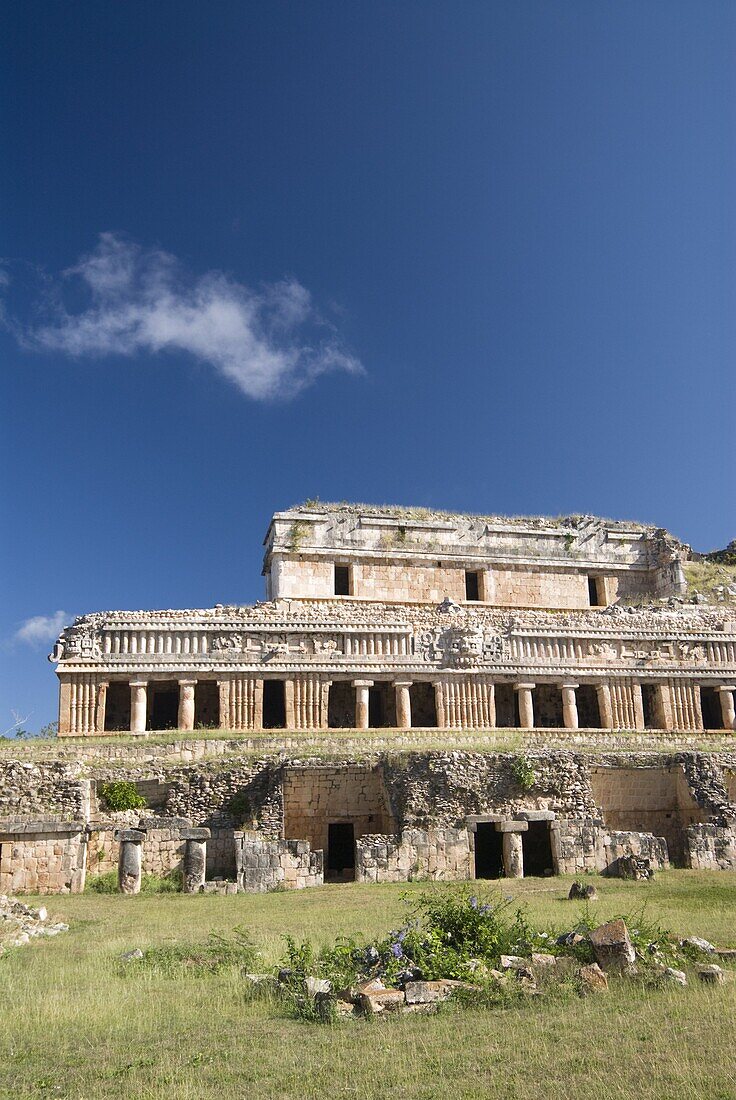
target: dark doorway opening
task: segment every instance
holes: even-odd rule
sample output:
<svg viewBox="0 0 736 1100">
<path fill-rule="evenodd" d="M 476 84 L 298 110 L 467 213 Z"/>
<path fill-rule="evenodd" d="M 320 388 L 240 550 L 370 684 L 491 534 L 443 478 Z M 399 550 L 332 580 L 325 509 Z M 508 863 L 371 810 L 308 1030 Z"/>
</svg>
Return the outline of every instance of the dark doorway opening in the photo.
<svg viewBox="0 0 736 1100">
<path fill-rule="evenodd" d="M 522 833 L 522 843 L 524 870 L 524 876 L 542 876 L 554 874 L 554 865 L 551 846 L 550 821 L 529 821 L 528 830 Z"/>
<path fill-rule="evenodd" d="M 150 682 L 148 690 L 149 695 L 148 702 L 149 713 L 148 722 L 148 728 L 152 730 L 178 729 L 179 691 L 179 684 L 174 681 L 162 681 L 160 682 Z"/>
<path fill-rule="evenodd" d="M 395 695 L 393 685 L 387 682 L 377 682 L 369 691 L 369 728 L 395 728 L 396 722 Z"/>
<path fill-rule="evenodd" d="M 602 591 L 603 587 L 603 578 L 597 578 L 593 576 L 588 576 L 588 585 L 589 603 L 591 607 L 602 606 L 605 602 Z"/>
<path fill-rule="evenodd" d="M 700 697 L 703 726 L 704 730 L 721 730 L 723 727 L 723 719 L 720 701 L 720 693 L 713 688 L 705 687 L 700 687 Z"/>
<path fill-rule="evenodd" d="M 330 684 L 328 699 L 328 727 L 335 729 L 350 729 L 355 728 L 355 689 L 349 681 L 337 681 Z"/>
<path fill-rule="evenodd" d="M 517 694 L 510 683 L 500 683 L 495 685 L 495 695 L 496 727 L 501 728 L 518 728 L 518 705 Z"/>
<path fill-rule="evenodd" d="M 105 720 L 104 727 L 105 731 L 129 731 L 131 714 L 131 694 L 129 684 L 120 682 L 110 682 L 107 688 L 105 706 Z"/>
<path fill-rule="evenodd" d="M 657 685 L 649 684 L 641 685 L 644 725 L 646 729 L 656 729 L 660 728 L 659 719 L 659 703 L 658 699 L 659 691 Z"/>
<path fill-rule="evenodd" d="M 597 690 L 595 686 L 587 684 L 582 684 L 577 689 L 576 696 L 578 715 L 578 724 L 581 729 L 601 729 L 601 718 Z"/>
<path fill-rule="evenodd" d="M 280 680 L 263 680 L 263 729 L 281 729 L 286 728 L 285 682 Z"/>
<path fill-rule="evenodd" d="M 466 600 L 475 602 L 480 601 L 480 574 L 475 571 L 465 571 L 465 580 Z"/>
<path fill-rule="evenodd" d="M 533 691 L 534 725 L 543 728 L 564 728 L 564 722 L 561 687 L 556 684 L 538 684 Z"/>
<path fill-rule="evenodd" d="M 194 722 L 195 728 L 218 728 L 220 724 L 219 703 L 219 687 L 217 681 L 197 681 L 195 688 L 195 713 Z"/>
<path fill-rule="evenodd" d="M 351 593 L 350 576 L 350 567 L 343 565 L 335 565 L 334 570 L 334 589 L 335 595 L 344 596 L 349 596 Z"/>
<path fill-rule="evenodd" d="M 326 881 L 354 881 L 355 875 L 355 846 L 354 827 L 352 823 L 329 823 L 328 828 L 327 862 L 325 874 Z"/>
<path fill-rule="evenodd" d="M 496 830 L 493 822 L 478 822 L 474 836 L 475 868 L 475 879 L 495 879 L 503 877 L 504 873 L 503 856 L 503 834 Z"/>
<path fill-rule="evenodd" d="M 434 685 L 426 682 L 413 683 L 410 689 L 411 723 L 413 727 L 428 728 L 437 728 L 437 714 Z"/>
</svg>

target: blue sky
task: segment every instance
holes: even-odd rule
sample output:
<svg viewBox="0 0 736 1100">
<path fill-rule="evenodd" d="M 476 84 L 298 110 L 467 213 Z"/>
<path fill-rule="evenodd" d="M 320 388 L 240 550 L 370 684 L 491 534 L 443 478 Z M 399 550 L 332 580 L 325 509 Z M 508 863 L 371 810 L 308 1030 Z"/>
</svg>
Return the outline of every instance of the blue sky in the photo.
<svg viewBox="0 0 736 1100">
<path fill-rule="evenodd" d="M 735 538 L 733 462 L 736 220 L 736 8 L 729 2 L 343 2 L 61 4 L 28 0 L 5 11 L 0 72 L 0 221 L 6 304 L 0 343 L 3 395 L 0 732 L 20 713 L 34 729 L 55 717 L 56 680 L 46 658 L 57 616 L 107 608 L 192 607 L 261 598 L 261 541 L 271 512 L 308 497 L 403 503 L 509 514 L 587 512 L 658 523 L 705 551 Z"/>
</svg>

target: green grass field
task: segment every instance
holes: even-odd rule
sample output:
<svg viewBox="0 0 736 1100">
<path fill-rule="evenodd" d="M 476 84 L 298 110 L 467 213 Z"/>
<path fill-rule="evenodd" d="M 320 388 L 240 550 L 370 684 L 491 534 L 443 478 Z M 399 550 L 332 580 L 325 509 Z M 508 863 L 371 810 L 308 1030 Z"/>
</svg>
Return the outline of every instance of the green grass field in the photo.
<svg viewBox="0 0 736 1100">
<path fill-rule="evenodd" d="M 435 1017 L 392 1018 L 318 1026 L 283 1017 L 272 1004 L 248 1001 L 238 971 L 200 978 L 174 978 L 118 960 L 122 951 L 181 941 L 202 941 L 210 931 L 228 932 L 238 925 L 248 929 L 268 965 L 280 957 L 285 933 L 321 944 L 343 934 L 377 934 L 397 924 L 404 910 L 402 898 L 427 888 L 417 883 L 408 886 L 330 886 L 309 891 L 233 897 L 162 895 L 127 898 L 95 894 L 44 899 L 52 919 L 68 921 L 70 933 L 21 948 L 0 958 L 3 1019 L 0 1041 L 0 1097 L 137 1098 L 167 1097 L 176 1100 L 334 1097 L 490 1100 L 609 1100 L 680 1100 L 729 1100 L 736 1097 L 736 983 L 650 991 L 615 983 L 607 996 L 545 1000 L 539 997 L 506 1010 L 447 1010 Z M 594 909 L 601 919 L 638 909 L 646 898 L 646 917 L 677 933 L 703 935 L 720 946 L 736 945 L 736 874 L 669 871 L 650 885 L 595 879 L 601 899 Z M 581 905 L 565 900 L 570 878 L 502 882 L 501 890 L 526 905 L 536 924 L 572 925 Z"/>
</svg>

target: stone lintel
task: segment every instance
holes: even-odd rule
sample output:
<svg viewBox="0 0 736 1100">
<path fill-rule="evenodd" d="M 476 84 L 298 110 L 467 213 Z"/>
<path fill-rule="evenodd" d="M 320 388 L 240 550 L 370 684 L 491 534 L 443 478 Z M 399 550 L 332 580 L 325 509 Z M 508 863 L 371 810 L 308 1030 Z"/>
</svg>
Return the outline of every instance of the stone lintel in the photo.
<svg viewBox="0 0 736 1100">
<path fill-rule="evenodd" d="M 146 834 L 146 830 L 134 828 L 115 830 L 114 838 L 121 843 L 133 843 L 138 844 L 142 842 Z"/>
<path fill-rule="evenodd" d="M 85 830 L 85 824 L 78 822 L 69 822 L 53 820 L 33 820 L 29 821 L 13 819 L 0 820 L 0 835 L 6 836 L 21 835 L 68 834 L 79 834 Z"/>
<path fill-rule="evenodd" d="M 187 827 L 180 830 L 180 838 L 186 840 L 193 840 L 204 841 L 211 838 L 211 832 L 209 828 L 205 827 Z M 236 836 L 239 834 L 233 834 Z"/>
<path fill-rule="evenodd" d="M 473 815 L 466 818 L 467 829 L 476 833 L 478 824 L 493 823 L 493 824 L 505 820 L 504 816 L 499 814 L 489 814 L 485 815 Z"/>
<path fill-rule="evenodd" d="M 528 831 L 529 825 L 528 820 L 504 819 L 495 823 L 495 830 L 504 833 L 519 833 Z"/>
<path fill-rule="evenodd" d="M 184 829 L 192 827 L 190 819 L 181 817 L 160 815 L 162 816 L 153 816 L 140 819 L 137 828 L 145 833 L 147 830 L 164 829 Z"/>
<path fill-rule="evenodd" d="M 547 821 L 555 821 L 555 812 L 544 810 L 524 810 L 516 813 L 515 820 L 525 820 L 530 822 Z"/>
</svg>

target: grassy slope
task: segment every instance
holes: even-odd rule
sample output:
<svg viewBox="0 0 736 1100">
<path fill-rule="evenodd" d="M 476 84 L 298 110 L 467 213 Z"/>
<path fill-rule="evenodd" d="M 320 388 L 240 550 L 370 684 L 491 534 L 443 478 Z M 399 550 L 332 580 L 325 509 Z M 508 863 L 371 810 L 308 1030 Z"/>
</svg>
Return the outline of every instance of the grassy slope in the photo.
<svg viewBox="0 0 736 1100">
<path fill-rule="evenodd" d="M 399 919 L 405 887 L 352 885 L 260 896 L 216 897 L 153 896 L 130 899 L 98 895 L 48 899 L 51 915 L 71 922 L 69 935 L 32 945 L 0 960 L 4 1020 L 0 1040 L 0 1096 L 53 1096 L 75 1098 L 203 1098 L 360 1097 L 366 1100 L 398 1096 L 424 1100 L 450 1096 L 478 1100 L 562 1100 L 583 1095 L 592 1100 L 736 1098 L 733 1052 L 736 984 L 718 988 L 700 986 L 649 993 L 615 988 L 607 997 L 549 1003 L 540 1000 L 505 1012 L 474 1012 L 318 1027 L 274 1017 L 266 1005 L 244 1004 L 240 979 L 230 975 L 182 982 L 128 969 L 123 976 L 117 956 L 126 949 L 177 939 L 201 940 L 210 929 L 226 931 L 239 924 L 248 928 L 270 962 L 278 956 L 284 932 L 322 942 L 340 934 L 384 931 Z M 652 885 L 599 880 L 601 919 L 636 908 L 647 897 L 647 916 L 678 932 L 704 935 L 723 945 L 736 942 L 736 874 L 677 871 L 659 875 Z M 501 886 L 528 905 L 537 922 L 570 924 L 580 907 L 564 900 L 570 879 L 530 880 Z"/>
<path fill-rule="evenodd" d="M 717 602 L 715 588 L 720 587 L 726 588 L 736 585 L 736 566 L 722 564 L 704 560 L 688 562 L 683 566 L 690 594 L 697 591 L 708 597 L 712 602 Z M 729 606 L 736 605 L 736 597 L 724 592 L 722 603 Z"/>
</svg>

